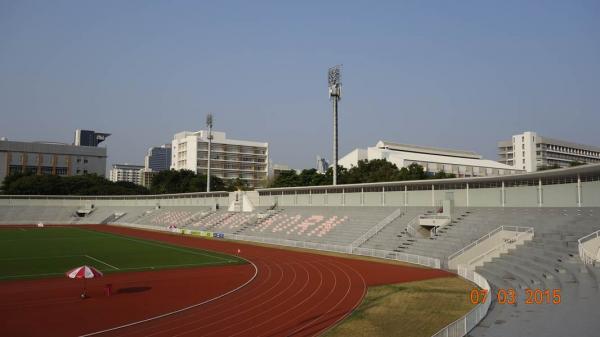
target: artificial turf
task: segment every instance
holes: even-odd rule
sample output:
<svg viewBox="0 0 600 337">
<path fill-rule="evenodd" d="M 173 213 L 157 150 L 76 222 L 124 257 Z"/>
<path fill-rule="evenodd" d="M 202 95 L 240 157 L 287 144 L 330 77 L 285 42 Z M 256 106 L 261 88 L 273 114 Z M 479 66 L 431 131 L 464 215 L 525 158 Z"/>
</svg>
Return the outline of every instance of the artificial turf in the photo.
<svg viewBox="0 0 600 337">
<path fill-rule="evenodd" d="M 84 265 L 90 265 L 103 272 L 137 271 L 172 268 L 242 264 L 246 261 L 233 256 L 172 245 L 160 242 L 95 231 L 77 227 L 46 227 L 40 228 L 10 228 L 0 229 L 0 281 L 30 278 L 40 278 L 61 276 L 70 269 Z"/>
</svg>

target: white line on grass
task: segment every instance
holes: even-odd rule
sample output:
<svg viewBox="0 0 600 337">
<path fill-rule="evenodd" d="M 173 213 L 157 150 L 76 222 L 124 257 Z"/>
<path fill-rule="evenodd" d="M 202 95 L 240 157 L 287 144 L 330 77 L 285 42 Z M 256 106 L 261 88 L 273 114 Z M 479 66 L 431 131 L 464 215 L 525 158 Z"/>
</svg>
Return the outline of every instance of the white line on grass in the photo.
<svg viewBox="0 0 600 337">
<path fill-rule="evenodd" d="M 202 253 L 195 251 L 194 248 L 182 248 L 182 249 L 175 247 L 167 245 L 161 244 L 153 240 L 145 239 L 141 240 L 111 233 L 107 233 L 95 231 L 93 233 L 103 234 L 103 235 L 114 238 L 132 241 L 148 245 L 161 247 L 190 254 L 204 256 L 218 259 L 230 262 L 234 262 L 236 261 L 215 255 Z M 76 229 L 84 231 L 83 229 L 75 228 Z"/>
<path fill-rule="evenodd" d="M 119 268 L 103 261 L 99 259 L 93 257 L 89 255 L 83 255 L 85 256 L 100 263 L 101 263 L 114 269 L 119 270 Z"/>
<path fill-rule="evenodd" d="M 44 273 L 42 274 L 24 274 L 16 275 L 0 276 L 0 279 L 19 278 L 20 277 L 46 276 L 55 275 L 60 275 L 64 273 Z"/>
<path fill-rule="evenodd" d="M 0 258 L 0 261 L 15 261 L 24 260 L 43 259 L 63 258 L 77 257 L 81 257 L 85 255 L 59 255 L 57 256 L 46 256 L 26 257 L 22 257 L 4 258 Z"/>
<path fill-rule="evenodd" d="M 206 262 L 204 263 L 180 264 L 164 265 L 153 266 L 133 267 L 122 268 L 118 270 L 120 270 L 124 271 L 125 270 L 135 270 L 152 269 L 150 270 L 162 269 L 180 267 L 189 267 L 202 266 L 211 265 L 220 266 L 220 264 L 216 262 Z"/>
</svg>

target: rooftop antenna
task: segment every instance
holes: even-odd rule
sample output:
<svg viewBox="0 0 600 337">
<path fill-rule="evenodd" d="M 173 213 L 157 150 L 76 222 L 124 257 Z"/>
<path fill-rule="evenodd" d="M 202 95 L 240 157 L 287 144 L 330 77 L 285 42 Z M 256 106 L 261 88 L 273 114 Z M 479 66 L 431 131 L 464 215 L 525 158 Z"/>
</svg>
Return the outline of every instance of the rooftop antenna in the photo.
<svg viewBox="0 0 600 337">
<path fill-rule="evenodd" d="M 332 102 L 333 106 L 333 117 L 334 121 L 333 132 L 333 185 L 337 185 L 337 177 L 338 155 L 338 103 L 341 98 L 341 89 L 342 85 L 341 80 L 341 71 L 342 65 L 337 65 L 328 69 L 328 74 L 329 96 Z"/>
<path fill-rule="evenodd" d="M 210 192 L 210 180 L 211 172 L 210 174 L 211 162 L 211 150 L 212 138 L 213 116 L 210 112 L 206 117 L 206 125 L 208 128 L 208 151 L 207 172 L 207 192 Z"/>
</svg>

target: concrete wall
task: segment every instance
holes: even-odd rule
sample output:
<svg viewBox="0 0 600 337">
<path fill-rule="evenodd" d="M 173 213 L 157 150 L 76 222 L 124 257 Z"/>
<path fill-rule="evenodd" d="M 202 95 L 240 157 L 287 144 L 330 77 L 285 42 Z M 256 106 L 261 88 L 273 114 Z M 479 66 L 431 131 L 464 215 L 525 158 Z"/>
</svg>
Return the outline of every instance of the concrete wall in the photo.
<svg viewBox="0 0 600 337">
<path fill-rule="evenodd" d="M 406 191 L 406 200 L 404 191 L 397 191 L 385 192 L 385 198 L 381 192 L 361 192 L 302 194 L 267 195 L 259 196 L 257 192 L 247 192 L 251 198 L 255 206 L 271 206 L 277 201 L 280 206 L 383 206 L 385 201 L 385 206 L 405 206 L 405 201 L 408 206 L 432 207 L 432 190 L 427 190 Z M 127 199 L 119 196 L 112 199 L 47 199 L 33 196 L 29 199 L 0 198 L 0 205 L 74 206 L 79 207 L 89 203 L 101 206 L 154 206 L 158 204 L 162 206 L 211 206 L 217 203 L 223 207 L 228 206 L 234 192 L 227 197 L 206 197 L 177 195 L 172 197 L 151 199 Z M 497 188 L 468 189 L 450 190 L 435 190 L 433 194 L 436 207 L 440 205 L 447 191 L 454 192 L 455 207 L 502 207 L 502 188 Z M 542 185 L 542 207 L 577 207 L 578 194 L 576 182 L 567 184 Z M 539 207 L 539 186 L 505 187 L 505 207 Z M 600 181 L 595 181 L 581 183 L 581 203 L 583 207 L 600 207 Z"/>
<path fill-rule="evenodd" d="M 470 189 L 468 199 L 468 207 L 501 207 L 502 205 L 501 195 L 502 195 L 500 188 L 484 188 L 480 189 Z M 465 196 L 464 200 L 465 204 L 459 204 L 458 200 L 455 199 L 455 206 L 462 207 L 467 207 L 467 197 Z"/>
<path fill-rule="evenodd" d="M 577 183 L 569 184 L 546 185 L 542 186 L 542 201 L 544 206 L 551 207 L 577 207 Z"/>
<path fill-rule="evenodd" d="M 600 207 L 600 181 L 595 181 L 591 182 L 582 183 L 582 206 L 589 207 Z"/>
<path fill-rule="evenodd" d="M 510 187 L 505 189 L 505 207 L 535 207 L 539 205 L 538 198 L 538 186 L 527 186 L 525 187 Z"/>
</svg>

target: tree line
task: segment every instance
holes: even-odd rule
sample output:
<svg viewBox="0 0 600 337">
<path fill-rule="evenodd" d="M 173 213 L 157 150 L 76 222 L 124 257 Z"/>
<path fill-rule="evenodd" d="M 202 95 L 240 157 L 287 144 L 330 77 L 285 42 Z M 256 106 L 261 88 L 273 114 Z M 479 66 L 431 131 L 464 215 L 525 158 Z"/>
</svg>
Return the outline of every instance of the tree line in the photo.
<svg viewBox="0 0 600 337">
<path fill-rule="evenodd" d="M 441 171 L 433 175 L 428 175 L 421 165 L 414 163 L 406 167 L 399 168 L 394 164 L 384 159 L 375 159 L 371 160 L 362 160 L 357 163 L 357 166 L 353 166 L 349 169 L 338 165 L 337 175 L 338 184 L 350 184 L 414 180 L 431 179 L 456 178 L 454 174 Z M 285 171 L 269 183 L 267 187 L 283 187 L 304 186 L 331 185 L 333 181 L 333 169 L 329 168 L 325 174 L 318 173 L 316 169 L 306 169 L 299 172 L 299 173 L 294 170 Z"/>
<path fill-rule="evenodd" d="M 195 173 L 189 170 L 170 170 L 159 172 L 154 178 L 149 188 L 129 182 L 122 181 L 114 182 L 95 174 L 89 174 L 73 176 L 39 175 L 32 173 L 17 173 L 6 176 L 0 188 L 3 194 L 12 195 L 132 195 L 200 192 L 206 191 L 206 175 Z M 248 189 L 246 182 L 238 178 L 226 181 L 211 175 L 211 191 L 232 191 L 240 189 Z"/>
<path fill-rule="evenodd" d="M 206 175 L 187 170 L 166 170 L 154 175 L 150 189 L 130 182 L 113 182 L 103 177 L 93 174 L 70 176 L 40 175 L 20 173 L 10 175 L 5 178 L 0 188 L 4 194 L 19 195 L 122 195 L 163 194 L 197 192 L 206 192 Z M 359 161 L 357 166 L 348 169 L 338 165 L 338 184 L 349 184 L 429 179 L 454 178 L 454 174 L 439 172 L 434 175 L 428 175 L 422 167 L 415 163 L 400 169 L 394 164 L 383 159 L 368 160 Z M 333 180 L 333 171 L 331 167 L 325 174 L 318 173 L 316 169 L 305 169 L 298 173 L 294 170 L 284 171 L 277 177 L 264 183 L 262 187 L 283 187 L 331 185 Z M 222 191 L 248 190 L 249 186 L 245 181 L 239 178 L 227 180 L 211 176 L 211 191 Z"/>
</svg>

